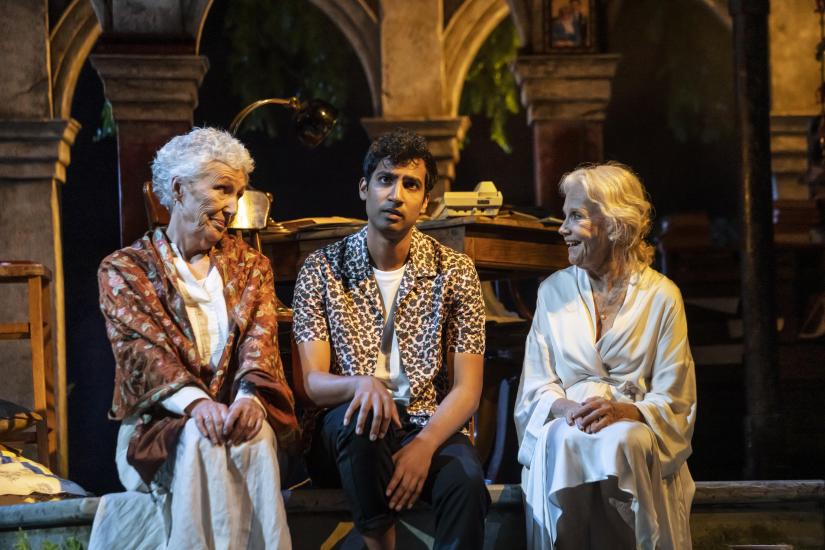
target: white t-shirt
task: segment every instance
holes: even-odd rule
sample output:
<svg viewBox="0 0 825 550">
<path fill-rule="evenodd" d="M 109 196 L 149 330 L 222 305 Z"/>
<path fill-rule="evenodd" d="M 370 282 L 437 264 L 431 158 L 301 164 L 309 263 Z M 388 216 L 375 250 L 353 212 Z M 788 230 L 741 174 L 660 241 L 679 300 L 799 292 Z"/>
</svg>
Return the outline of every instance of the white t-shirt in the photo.
<svg viewBox="0 0 825 550">
<path fill-rule="evenodd" d="M 385 384 L 396 402 L 404 406 L 409 404 L 411 394 L 410 389 L 410 382 L 401 365 L 397 334 L 393 331 L 391 350 L 389 357 L 379 350 L 376 366 L 375 376 Z M 405 265 L 395 271 L 383 271 L 373 268 L 373 273 L 384 303 L 384 314 L 385 322 L 394 302 L 404 274 L 406 266 Z"/>
</svg>

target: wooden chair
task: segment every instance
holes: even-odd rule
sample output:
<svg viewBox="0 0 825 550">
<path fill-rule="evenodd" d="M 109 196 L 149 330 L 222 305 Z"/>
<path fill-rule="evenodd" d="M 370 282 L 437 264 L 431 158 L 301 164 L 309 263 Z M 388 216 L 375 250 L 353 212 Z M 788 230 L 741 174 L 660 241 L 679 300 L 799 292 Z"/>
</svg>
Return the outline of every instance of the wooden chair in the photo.
<svg viewBox="0 0 825 550">
<path fill-rule="evenodd" d="M 168 225 L 170 221 L 170 213 L 161 203 L 155 194 L 154 194 L 151 181 L 145 181 L 143 187 L 144 204 L 150 229 L 154 229 L 160 226 L 164 227 Z"/>
<path fill-rule="evenodd" d="M 23 261 L 7 262 L 0 261 L 0 284 L 26 284 L 28 291 L 28 322 L 0 323 L 0 340 L 30 340 L 31 351 L 34 411 L 43 418 L 35 424 L 35 431 L 15 432 L 6 440 L 15 443 L 36 443 L 37 461 L 62 476 L 67 476 L 67 459 L 65 445 L 65 434 L 61 434 L 58 422 L 58 411 L 65 417 L 65 395 L 61 395 L 53 366 L 53 326 L 51 321 L 50 286 L 51 273 L 48 268 L 39 263 Z M 60 453 L 57 447 L 60 440 Z"/>
</svg>

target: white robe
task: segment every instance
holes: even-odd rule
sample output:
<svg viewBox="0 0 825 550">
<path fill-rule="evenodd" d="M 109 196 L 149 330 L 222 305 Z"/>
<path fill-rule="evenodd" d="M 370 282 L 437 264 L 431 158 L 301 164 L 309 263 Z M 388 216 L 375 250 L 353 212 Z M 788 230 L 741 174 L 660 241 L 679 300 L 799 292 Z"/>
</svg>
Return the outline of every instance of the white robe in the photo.
<svg viewBox="0 0 825 550">
<path fill-rule="evenodd" d="M 528 545 L 532 548 L 551 548 L 557 539 L 563 490 L 617 477 L 619 494 L 630 498 L 631 515 L 621 514 L 634 527 L 637 549 L 690 549 L 689 513 L 695 487 L 685 461 L 690 454 L 696 409 L 696 395 L 694 366 L 688 343 L 686 321 L 680 291 L 670 280 L 648 267 L 630 281 L 625 300 L 611 328 L 596 342 L 595 312 L 589 279 L 585 271 L 573 266 L 549 276 L 540 286 L 535 317 L 526 343 L 524 364 L 514 414 L 519 440 L 519 462 L 524 466 L 522 480 L 526 508 Z M 595 434 L 586 434 L 549 413 L 555 399 L 565 398 L 580 402 L 593 395 L 637 405 L 645 422 L 620 421 Z"/>
</svg>

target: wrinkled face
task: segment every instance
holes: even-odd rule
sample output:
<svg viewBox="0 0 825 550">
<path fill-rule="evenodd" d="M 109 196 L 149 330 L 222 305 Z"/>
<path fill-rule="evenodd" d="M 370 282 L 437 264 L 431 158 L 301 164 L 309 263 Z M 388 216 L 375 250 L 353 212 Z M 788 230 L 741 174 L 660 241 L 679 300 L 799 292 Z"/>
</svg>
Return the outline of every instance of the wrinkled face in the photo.
<svg viewBox="0 0 825 550">
<path fill-rule="evenodd" d="M 390 237 L 402 237 L 410 231 L 419 216 L 426 208 L 428 200 L 425 186 L 426 170 L 425 164 L 421 159 L 414 160 L 404 165 L 395 166 L 386 158 L 381 160 L 368 181 L 362 178 L 359 183 L 359 195 L 365 202 L 369 226 Z"/>
<path fill-rule="evenodd" d="M 238 200 L 242 195 L 246 187 L 246 178 L 243 171 L 234 169 L 221 162 L 213 161 L 207 167 L 205 175 L 190 183 L 175 181 L 172 186 L 177 200 L 171 216 L 177 216 L 185 232 L 204 245 L 204 250 L 210 248 L 219 241 L 237 210 Z"/>
<path fill-rule="evenodd" d="M 570 263 L 589 271 L 599 272 L 611 260 L 612 244 L 608 237 L 608 229 L 606 221 L 598 207 L 587 198 L 584 188 L 580 185 L 573 185 L 569 190 L 565 198 L 563 209 L 565 217 L 564 222 L 559 230 L 568 248 L 568 258 Z"/>
</svg>

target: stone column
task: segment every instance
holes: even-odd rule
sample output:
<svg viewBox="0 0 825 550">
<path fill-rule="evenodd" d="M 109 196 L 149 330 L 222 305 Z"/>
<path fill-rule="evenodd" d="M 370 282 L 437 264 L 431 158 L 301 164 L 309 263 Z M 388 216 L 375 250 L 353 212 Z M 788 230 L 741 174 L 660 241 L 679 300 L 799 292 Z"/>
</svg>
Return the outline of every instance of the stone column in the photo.
<svg viewBox="0 0 825 550">
<path fill-rule="evenodd" d="M 66 391 L 66 361 L 61 228 L 59 200 L 59 184 L 64 183 L 72 145 L 80 125 L 75 120 L 58 120 L 0 119 L 0 201 L 4 213 L 0 217 L 0 260 L 28 260 L 42 263 L 52 271 L 53 319 L 52 323 L 55 348 L 55 381 L 50 381 L 57 389 L 58 420 L 60 427 L 58 438 L 58 473 L 68 475 L 68 457 Z M 28 341 L 2 343 L 3 368 L 0 372 L 4 380 L 2 397 L 30 406 L 32 402 L 31 360 Z M 27 302 L 24 287 L 0 288 L 0 322 L 22 322 L 26 320 Z"/>
<path fill-rule="evenodd" d="M 448 115 L 446 110 L 445 73 L 442 41 L 443 25 L 443 0 L 381 0 L 380 28 L 382 93 L 381 98 L 382 116 L 387 117 L 396 117 L 437 119 Z"/>
<path fill-rule="evenodd" d="M 527 108 L 528 123 L 533 127 L 535 188 L 536 203 L 551 210 L 555 214 L 560 214 L 562 205 L 557 186 L 562 175 L 582 162 L 593 162 L 603 160 L 603 123 L 619 56 L 611 54 L 573 54 L 569 55 L 521 55 L 513 65 L 513 71 L 521 91 L 521 102 Z"/>
<path fill-rule="evenodd" d="M 770 479 L 778 472 L 782 462 L 781 418 L 778 412 L 778 361 L 776 341 L 775 276 L 774 269 L 769 115 L 766 107 L 770 102 L 770 75 L 768 59 L 768 0 L 731 0 L 729 7 L 733 23 L 734 67 L 736 110 L 740 149 L 739 165 L 740 169 L 739 186 L 741 221 L 740 262 L 742 313 L 745 337 L 744 361 L 746 404 L 747 414 L 744 420 L 746 453 L 745 460 L 745 479 Z"/>
<path fill-rule="evenodd" d="M 111 103 L 118 130 L 118 142 L 121 244 L 125 247 L 149 229 L 142 198 L 142 184 L 151 178 L 150 163 L 156 151 L 170 139 L 191 129 L 193 113 L 198 101 L 198 88 L 208 67 L 207 58 L 195 55 L 158 55 L 112 54 L 92 54 L 91 61 L 101 78 L 107 100 Z"/>
<path fill-rule="evenodd" d="M 459 158 L 459 146 L 470 124 L 468 117 L 458 117 L 448 109 L 448 94 L 445 75 L 445 62 L 443 45 L 444 9 L 443 0 L 381 0 L 380 33 L 381 59 L 381 117 L 362 119 L 362 123 L 371 139 L 398 127 L 404 127 L 425 136 L 438 165 L 439 179 L 431 193 L 431 198 L 439 197 L 449 190 L 455 178 L 455 165 Z"/>
<path fill-rule="evenodd" d="M 449 191 L 452 183 L 455 179 L 455 166 L 459 158 L 459 146 L 465 135 L 470 125 L 469 117 L 441 118 L 425 120 L 418 119 L 388 118 L 365 118 L 361 120 L 371 140 L 398 127 L 407 128 L 425 137 L 432 153 L 437 163 L 439 176 L 436 184 L 430 195 L 433 198 L 441 197 L 445 191 Z"/>
</svg>

